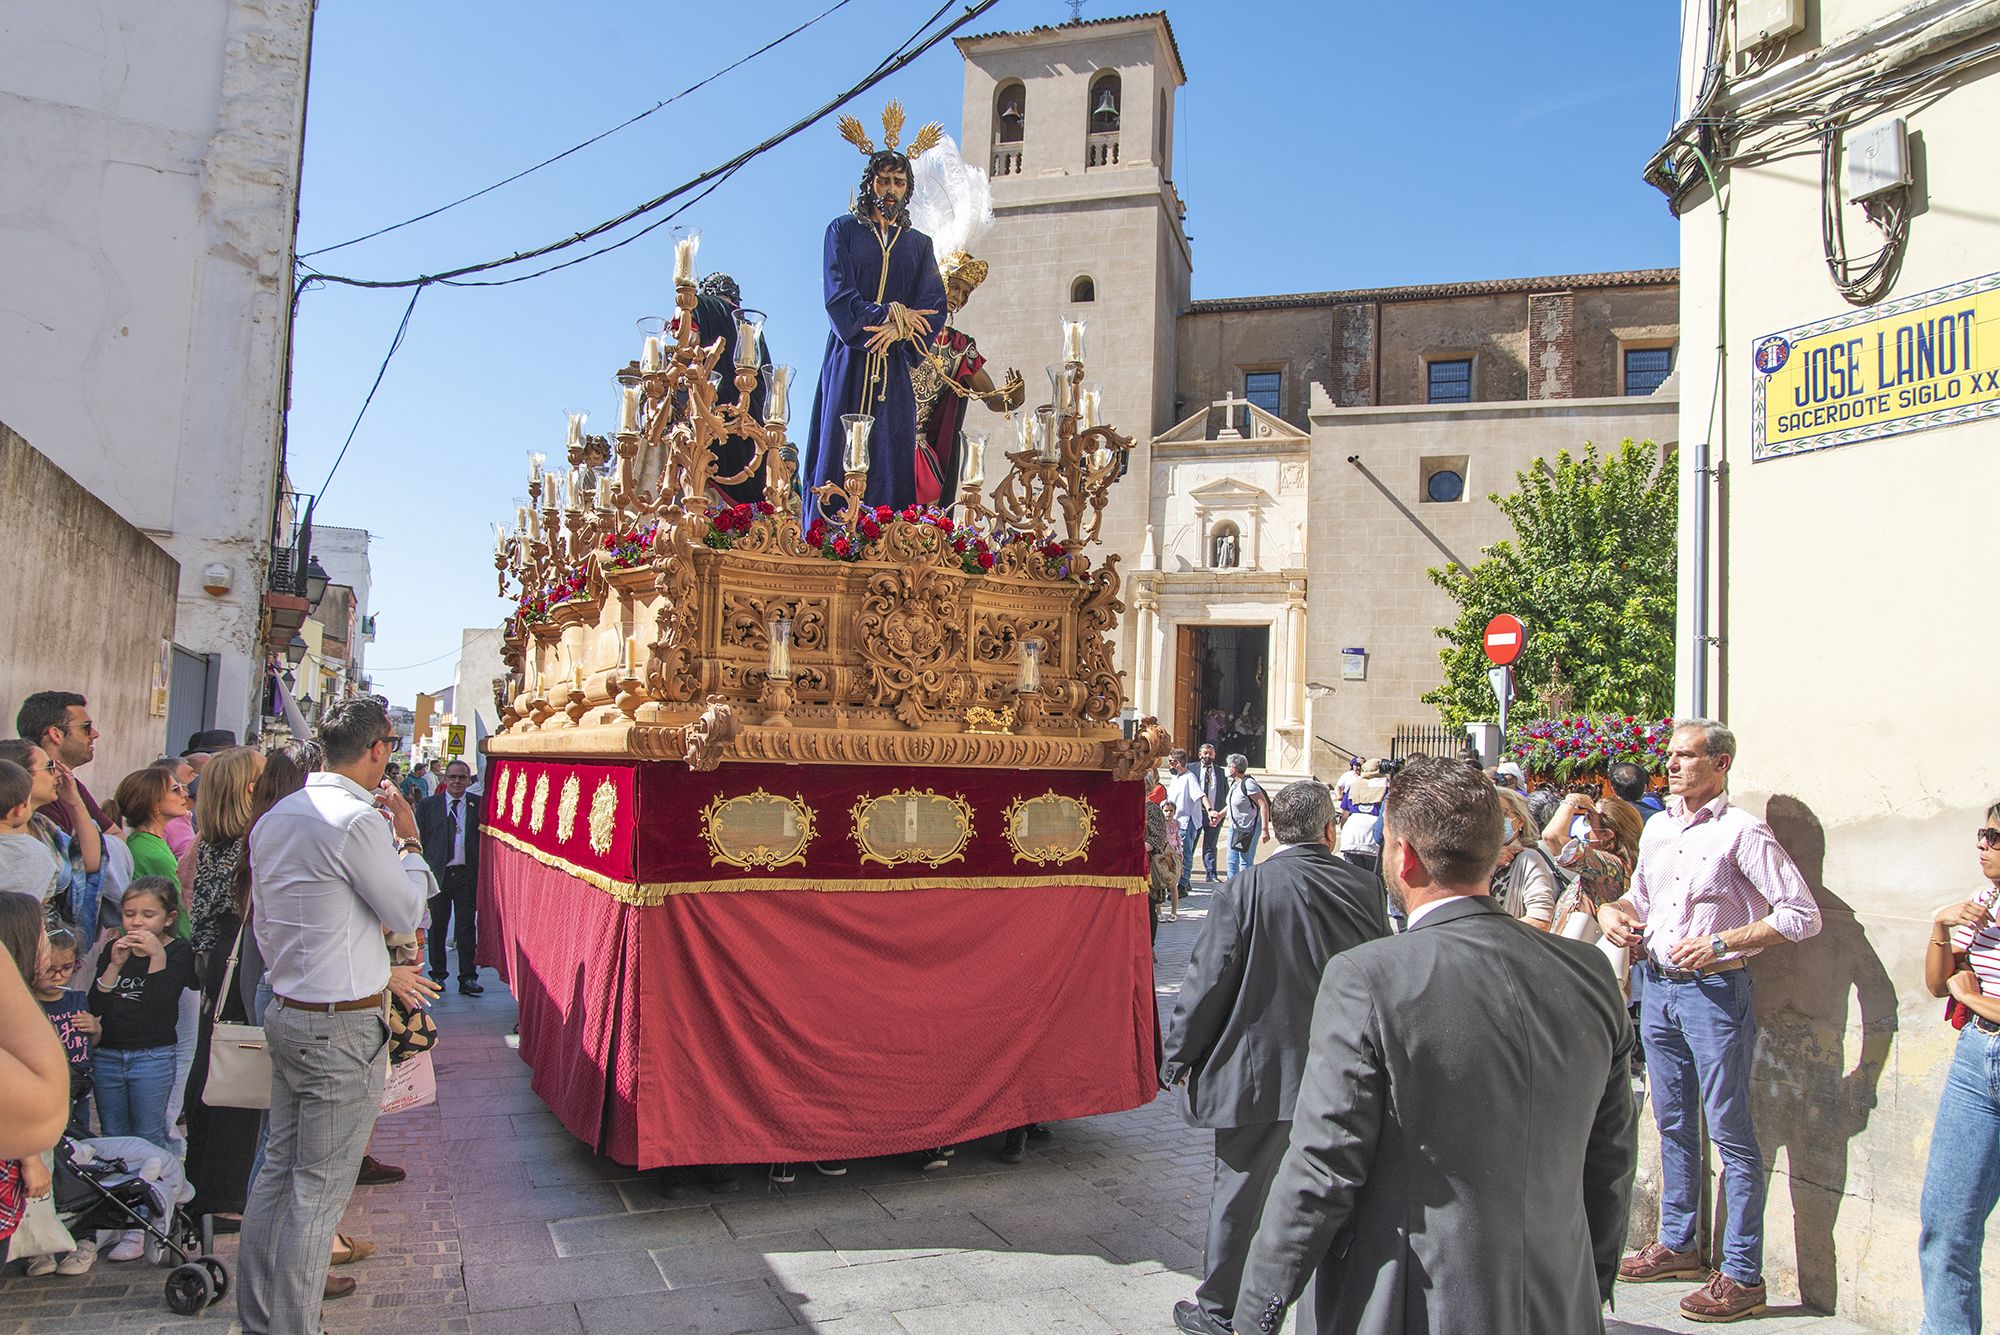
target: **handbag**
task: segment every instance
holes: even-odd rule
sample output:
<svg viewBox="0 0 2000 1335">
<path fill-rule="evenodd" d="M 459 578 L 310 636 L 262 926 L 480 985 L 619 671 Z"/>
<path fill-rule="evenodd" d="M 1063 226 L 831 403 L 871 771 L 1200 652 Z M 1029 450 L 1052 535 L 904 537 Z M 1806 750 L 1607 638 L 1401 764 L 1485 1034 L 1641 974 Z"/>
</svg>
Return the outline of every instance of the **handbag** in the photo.
<svg viewBox="0 0 2000 1335">
<path fill-rule="evenodd" d="M 429 1052 L 420 1052 L 401 1062 L 392 1062 L 384 1082 L 383 1096 L 380 1107 L 380 1115 L 387 1115 L 435 1104 L 437 1094 L 433 1062 Z"/>
<path fill-rule="evenodd" d="M 428 1011 L 408 1007 L 392 993 L 387 1013 L 389 1058 L 392 1066 L 399 1065 L 420 1054 L 426 1054 L 435 1046 L 438 1039 L 438 1030 L 434 1019 Z"/>
<path fill-rule="evenodd" d="M 267 1110 L 271 1105 L 272 1067 L 263 1026 L 257 1024 L 217 1021 L 212 1026 L 209 1059 L 202 1101 L 209 1106 Z M 238 929 L 218 996 L 218 1015 L 230 996 L 246 924 Z"/>
</svg>

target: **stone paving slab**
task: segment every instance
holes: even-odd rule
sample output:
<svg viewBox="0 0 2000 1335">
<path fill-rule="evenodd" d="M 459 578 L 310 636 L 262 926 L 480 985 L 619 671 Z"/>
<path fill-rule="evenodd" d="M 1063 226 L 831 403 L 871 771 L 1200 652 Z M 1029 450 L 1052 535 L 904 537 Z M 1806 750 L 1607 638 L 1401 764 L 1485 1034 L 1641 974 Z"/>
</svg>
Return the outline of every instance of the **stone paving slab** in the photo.
<svg viewBox="0 0 2000 1335">
<path fill-rule="evenodd" d="M 996 1162 L 997 1138 L 962 1147 L 947 1170 L 925 1175 L 912 1155 L 855 1163 L 843 1177 L 823 1177 L 801 1164 L 794 1184 L 770 1184 L 761 1167 L 738 1169 L 736 1193 L 662 1196 L 653 1177 L 587 1154 L 528 1089 L 528 1073 L 508 1044 L 512 999 L 492 980 L 480 999 L 449 994 L 440 1005 L 439 1105 L 381 1121 L 372 1144 L 377 1158 L 407 1167 L 405 1183 L 357 1189 L 342 1229 L 377 1243 L 378 1255 L 343 1270 L 361 1281 L 357 1294 L 324 1308 L 328 1335 L 740 1335 L 781 1331 L 857 1335 L 990 1335 L 1172 1331 L 1171 1309 L 1199 1276 L 1212 1169 L 1209 1136 L 1185 1127 L 1167 1097 L 1130 1112 L 1063 1123 L 1014 1166 Z M 198 1319 L 173 1317 L 163 1305 L 163 1270 L 101 1262 L 88 1276 L 26 1279 L 15 1265 L 0 1274 L 0 1335 L 87 1335 L 98 1331 L 229 1335 L 238 1330 L 232 1298 Z M 1675 1313 L 1683 1285 L 1623 1287 L 1611 1335 L 1698 1331 Z M 1159 934 L 1157 992 L 1169 1007 L 1209 900 L 1200 890 Z M 1855 1325 L 1784 1308 L 1730 1328 L 1753 1335 L 1866 1335 Z M 222 1237 L 217 1252 L 233 1266 L 236 1239 Z"/>
</svg>

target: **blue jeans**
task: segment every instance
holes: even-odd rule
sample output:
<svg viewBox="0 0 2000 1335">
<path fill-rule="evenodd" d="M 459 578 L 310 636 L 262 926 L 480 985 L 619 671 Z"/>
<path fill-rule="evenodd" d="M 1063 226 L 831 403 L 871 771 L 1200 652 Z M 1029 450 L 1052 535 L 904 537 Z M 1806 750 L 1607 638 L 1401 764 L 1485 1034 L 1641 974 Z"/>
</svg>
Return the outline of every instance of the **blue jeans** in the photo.
<svg viewBox="0 0 2000 1335">
<path fill-rule="evenodd" d="M 1932 1134 L 1920 1208 L 1919 1260 L 1924 1302 L 1921 1335 L 1981 1335 L 1981 1262 L 1987 1218 L 2000 1200 L 2000 1035 L 1988 1035 L 1969 1023 L 1960 1035 L 1942 1094 Z"/>
<path fill-rule="evenodd" d="M 1649 974 L 1644 988 L 1641 1023 L 1655 1115 L 1662 1142 L 1662 1192 L 1659 1242 L 1679 1252 L 1693 1249 L 1702 1165 L 1700 1143 L 1702 1118 L 1722 1161 L 1722 1184 L 1728 1203 L 1721 1270 L 1742 1285 L 1761 1281 L 1763 1245 L 1762 1229 L 1767 1187 L 1765 1165 L 1752 1127 L 1750 1081 L 1757 1027 L 1749 970 L 1740 969 L 1677 983 Z"/>
<path fill-rule="evenodd" d="M 1198 822 L 1181 829 L 1182 870 L 1180 880 L 1180 890 L 1183 897 L 1191 895 L 1192 869 L 1195 850 L 1201 835 L 1202 825 Z"/>
<path fill-rule="evenodd" d="M 1261 816 L 1254 818 L 1250 831 L 1250 845 L 1248 850 L 1239 852 L 1235 845 L 1235 837 L 1238 832 L 1233 826 L 1226 827 L 1231 837 L 1227 858 L 1227 877 L 1231 879 L 1242 869 L 1254 865 L 1261 831 Z"/>
<path fill-rule="evenodd" d="M 133 1050 L 117 1050 L 99 1047 L 92 1054 L 93 1085 L 103 1135 L 139 1137 L 169 1152 L 166 1115 L 170 1090 L 175 1073 L 176 1049 L 172 1046 Z"/>
</svg>

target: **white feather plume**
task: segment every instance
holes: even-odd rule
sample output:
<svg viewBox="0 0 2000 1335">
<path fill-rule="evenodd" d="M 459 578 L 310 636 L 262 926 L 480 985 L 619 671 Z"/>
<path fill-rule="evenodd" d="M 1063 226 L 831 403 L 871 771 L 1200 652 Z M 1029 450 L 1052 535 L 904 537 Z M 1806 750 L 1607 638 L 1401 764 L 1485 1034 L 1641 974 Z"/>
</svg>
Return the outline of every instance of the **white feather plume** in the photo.
<svg viewBox="0 0 2000 1335">
<path fill-rule="evenodd" d="M 931 238 L 934 252 L 940 260 L 957 252 L 976 255 L 976 248 L 993 222 L 992 191 L 987 173 L 966 163 L 954 139 L 946 134 L 939 143 L 914 161 L 910 215 L 913 225 Z"/>
</svg>

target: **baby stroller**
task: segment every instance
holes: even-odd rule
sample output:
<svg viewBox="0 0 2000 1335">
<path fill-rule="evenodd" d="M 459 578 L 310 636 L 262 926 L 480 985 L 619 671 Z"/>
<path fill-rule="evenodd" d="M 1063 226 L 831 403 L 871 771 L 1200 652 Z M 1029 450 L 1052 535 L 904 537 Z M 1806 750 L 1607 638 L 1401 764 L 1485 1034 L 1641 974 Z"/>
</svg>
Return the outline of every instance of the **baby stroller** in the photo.
<svg viewBox="0 0 2000 1335">
<path fill-rule="evenodd" d="M 55 1146 L 52 1178 L 56 1212 L 73 1234 L 96 1230 L 139 1230 L 144 1234 L 145 1260 L 158 1266 L 170 1257 L 175 1263 L 165 1282 L 166 1304 L 178 1315 L 193 1315 L 220 1301 L 229 1292 L 229 1274 L 222 1260 L 200 1253 L 199 1233 L 181 1206 L 191 1195 L 177 1159 L 144 1140 L 126 1137 L 75 1139 L 66 1136 Z"/>
</svg>

